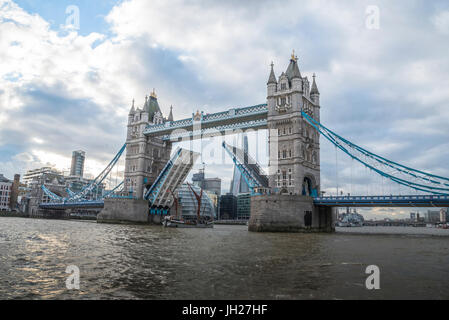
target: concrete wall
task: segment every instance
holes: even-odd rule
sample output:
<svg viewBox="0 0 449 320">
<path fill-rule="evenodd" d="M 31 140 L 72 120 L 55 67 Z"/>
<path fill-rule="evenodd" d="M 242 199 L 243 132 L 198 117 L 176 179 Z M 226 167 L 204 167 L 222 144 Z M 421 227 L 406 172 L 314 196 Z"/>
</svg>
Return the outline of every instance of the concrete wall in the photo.
<svg viewBox="0 0 449 320">
<path fill-rule="evenodd" d="M 32 218 L 56 219 L 68 219 L 70 218 L 69 214 L 67 210 L 61 210 L 41 209 L 40 208 L 30 213 L 29 217 Z"/>
<path fill-rule="evenodd" d="M 161 216 L 149 215 L 149 205 L 148 201 L 144 200 L 128 199 L 104 199 L 104 207 L 102 211 L 98 214 L 97 218 L 97 222 L 104 223 L 145 223 L 152 224 L 150 223 L 159 224 L 162 222 Z"/>
<path fill-rule="evenodd" d="M 114 223 L 124 223 L 128 222 L 139 223 L 149 223 L 149 213 L 148 202 L 144 200 L 128 199 L 104 199 L 104 207 L 102 211 L 98 214 L 97 218 L 97 222 Z"/>
<path fill-rule="evenodd" d="M 249 231 L 258 232 L 331 232 L 335 231 L 335 214 L 332 208 L 314 206 L 312 197 L 292 195 L 263 195 L 257 196 L 251 198 L 251 217 L 249 221 Z M 306 226 L 305 216 L 307 212 L 311 212 L 312 221 L 311 226 Z"/>
</svg>

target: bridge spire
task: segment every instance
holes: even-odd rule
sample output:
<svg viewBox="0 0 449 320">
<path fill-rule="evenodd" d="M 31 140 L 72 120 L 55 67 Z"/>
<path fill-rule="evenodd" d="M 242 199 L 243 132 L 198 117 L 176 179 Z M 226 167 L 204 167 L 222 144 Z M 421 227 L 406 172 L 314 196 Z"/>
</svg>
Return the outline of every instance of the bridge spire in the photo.
<svg viewBox="0 0 449 320">
<path fill-rule="evenodd" d="M 317 87 L 316 80 L 316 75 L 314 72 L 313 77 L 313 82 L 310 94 L 315 94 L 319 95 L 320 93 Z"/>
<path fill-rule="evenodd" d="M 302 79 L 302 78 L 298 65 L 297 60 L 298 62 L 298 58 L 299 57 L 295 56 L 295 52 L 293 49 L 293 52 L 291 56 L 290 63 L 287 69 L 286 74 L 290 81 L 291 80 L 295 78 Z"/>
<path fill-rule="evenodd" d="M 173 112 L 172 113 L 173 107 L 171 104 L 170 108 L 170 112 L 168 117 L 168 121 L 174 121 Z"/>
<path fill-rule="evenodd" d="M 132 106 L 129 113 L 130 115 L 135 113 L 135 101 L 133 98 L 132 102 Z"/>
<path fill-rule="evenodd" d="M 274 64 L 275 63 L 271 62 L 271 70 L 268 82 L 267 84 L 277 84 L 276 77 L 274 71 Z"/>
</svg>

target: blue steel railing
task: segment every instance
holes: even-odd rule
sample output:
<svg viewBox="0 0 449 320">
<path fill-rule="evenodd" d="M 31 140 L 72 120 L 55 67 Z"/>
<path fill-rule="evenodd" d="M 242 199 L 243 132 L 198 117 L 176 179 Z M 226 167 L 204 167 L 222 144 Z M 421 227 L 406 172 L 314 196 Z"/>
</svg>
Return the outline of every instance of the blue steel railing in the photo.
<svg viewBox="0 0 449 320">
<path fill-rule="evenodd" d="M 175 133 L 167 135 L 162 135 L 162 140 L 177 140 L 188 137 L 204 137 L 213 136 L 218 133 L 222 133 L 228 131 L 241 129 L 260 128 L 267 128 L 267 119 L 261 119 L 259 120 L 254 120 L 232 124 L 218 126 L 210 128 L 200 129 L 202 130 L 190 131 L 186 130 L 185 132 Z"/>
<path fill-rule="evenodd" d="M 267 114 L 268 108 L 266 104 L 261 104 L 255 106 L 240 108 L 231 109 L 227 111 L 223 112 L 202 115 L 200 122 L 203 124 L 208 124 L 213 123 L 219 121 L 234 120 L 245 117 L 252 116 Z M 160 132 L 164 132 L 168 130 L 172 131 L 176 129 L 187 128 L 192 128 L 195 122 L 192 116 L 191 118 L 168 122 L 164 124 L 154 125 L 148 125 L 145 129 L 143 134 L 151 134 Z"/>
<path fill-rule="evenodd" d="M 154 183 L 146 193 L 145 192 L 144 198 L 145 200 L 149 200 L 151 205 L 154 203 L 171 169 L 176 161 L 176 160 L 180 155 L 182 151 L 182 149 L 178 147 L 173 156 L 167 163 L 157 178 Z"/>
<path fill-rule="evenodd" d="M 318 205 L 339 205 L 343 206 L 348 205 L 380 205 L 384 204 L 391 205 L 397 204 L 399 205 L 428 204 L 432 206 L 436 206 L 440 205 L 445 206 L 449 206 L 449 195 L 405 195 L 403 196 L 399 195 L 392 195 L 388 196 L 338 196 L 318 197 L 314 197 L 314 203 Z"/>
<path fill-rule="evenodd" d="M 242 175 L 250 190 L 252 195 L 256 195 L 257 194 L 256 190 L 259 188 L 268 188 L 268 180 L 266 176 L 263 172 L 260 166 L 259 166 L 256 161 L 256 165 L 252 165 L 249 163 L 245 163 L 244 159 L 239 159 L 234 152 L 234 148 L 223 141 L 222 146 L 228 154 L 232 159 L 235 165 Z"/>
</svg>

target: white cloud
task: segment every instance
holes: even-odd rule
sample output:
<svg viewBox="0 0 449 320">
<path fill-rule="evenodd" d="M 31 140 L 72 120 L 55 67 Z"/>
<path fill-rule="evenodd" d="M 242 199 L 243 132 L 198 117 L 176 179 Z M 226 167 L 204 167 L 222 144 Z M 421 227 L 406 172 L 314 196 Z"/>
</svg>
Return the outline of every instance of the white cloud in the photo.
<svg viewBox="0 0 449 320">
<path fill-rule="evenodd" d="M 441 33 L 447 35 L 449 35 L 449 11 L 443 11 L 439 13 L 432 17 L 432 22 L 436 29 Z"/>
</svg>

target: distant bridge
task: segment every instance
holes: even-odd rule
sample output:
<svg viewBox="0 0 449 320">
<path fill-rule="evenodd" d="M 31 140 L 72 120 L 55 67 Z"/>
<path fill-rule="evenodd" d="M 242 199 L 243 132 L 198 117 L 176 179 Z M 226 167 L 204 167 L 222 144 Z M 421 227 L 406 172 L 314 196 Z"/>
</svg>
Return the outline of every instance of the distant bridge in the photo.
<svg viewBox="0 0 449 320">
<path fill-rule="evenodd" d="M 318 197 L 314 198 L 314 204 L 319 206 L 340 207 L 449 207 L 449 195 L 424 195 L 396 196 L 392 195 L 390 196 L 358 196 Z"/>
</svg>

